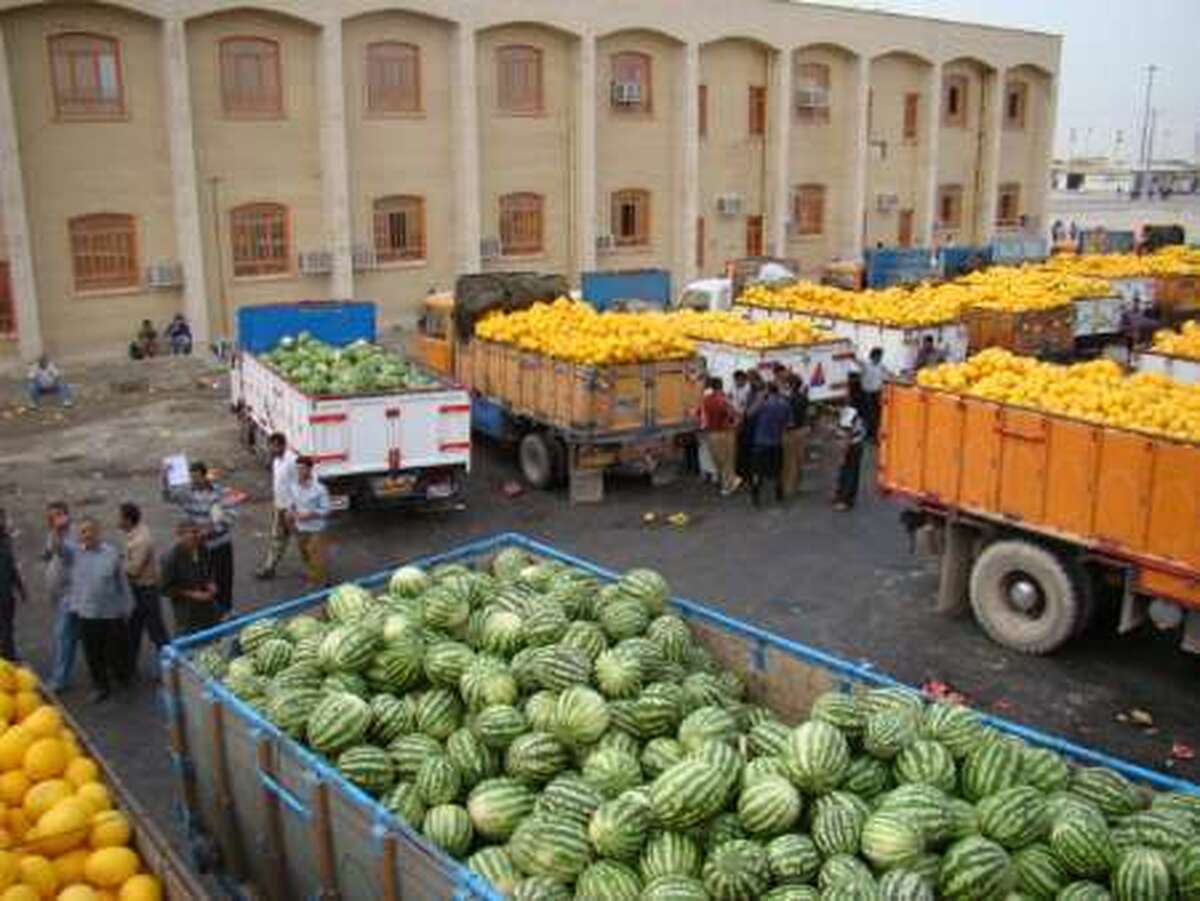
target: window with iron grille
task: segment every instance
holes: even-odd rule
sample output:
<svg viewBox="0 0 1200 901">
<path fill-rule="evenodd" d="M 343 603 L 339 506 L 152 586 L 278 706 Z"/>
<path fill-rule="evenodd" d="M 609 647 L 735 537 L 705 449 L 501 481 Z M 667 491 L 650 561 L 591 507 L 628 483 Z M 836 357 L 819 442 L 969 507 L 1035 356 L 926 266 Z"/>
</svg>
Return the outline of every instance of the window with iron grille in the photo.
<svg viewBox="0 0 1200 901">
<path fill-rule="evenodd" d="M 942 121 L 945 126 L 956 127 L 966 127 L 968 118 L 968 102 L 967 98 L 968 80 L 965 75 L 951 74 L 944 78 Z"/>
<path fill-rule="evenodd" d="M 112 119 L 122 117 L 125 113 L 119 42 L 113 38 L 89 33 L 65 33 L 49 37 L 49 48 L 56 117 L 67 120 Z"/>
<path fill-rule="evenodd" d="M 830 68 L 826 63 L 809 63 L 795 64 L 793 84 L 795 100 L 794 105 L 797 122 L 811 124 L 827 124 L 830 120 L 831 84 Z"/>
<path fill-rule="evenodd" d="M 1018 225 L 1020 221 L 1020 185 L 1016 183 L 1006 183 L 999 186 L 997 205 L 996 225 L 1010 227 Z"/>
<path fill-rule="evenodd" d="M 651 57 L 646 53 L 627 51 L 614 54 L 611 60 L 612 79 L 610 98 L 611 107 L 620 112 L 650 112 L 651 106 L 652 83 L 651 79 L 652 65 Z"/>
<path fill-rule="evenodd" d="M 421 111 L 420 69 L 420 49 L 416 45 L 392 41 L 371 43 L 366 47 L 367 112 L 379 115 L 416 113 Z"/>
<path fill-rule="evenodd" d="M 535 114 L 543 112 L 543 70 L 541 49 L 526 45 L 506 45 L 497 50 L 498 77 L 497 82 L 497 105 L 501 111 L 517 114 Z"/>
<path fill-rule="evenodd" d="M 290 239 L 286 206 L 273 203 L 255 203 L 236 207 L 230 213 L 233 271 L 235 277 L 246 277 L 284 273 L 290 270 Z"/>
<path fill-rule="evenodd" d="M 762 256 L 764 247 L 763 220 L 762 215 L 751 215 L 746 218 L 746 255 L 751 257 Z"/>
<path fill-rule="evenodd" d="M 282 104 L 280 47 L 278 41 L 257 37 L 229 37 L 220 42 L 220 60 L 222 103 L 225 114 L 236 117 L 274 117 L 282 115 Z"/>
<path fill-rule="evenodd" d="M 611 227 L 615 245 L 623 246 L 641 246 L 649 243 L 650 225 L 650 192 L 640 189 L 626 189 L 614 192 L 612 199 L 612 218 Z"/>
<path fill-rule="evenodd" d="M 765 86 L 749 86 L 749 111 L 748 132 L 750 136 L 762 136 L 766 135 L 767 113 L 767 90 Z"/>
<path fill-rule="evenodd" d="M 1024 129 L 1026 125 L 1026 115 L 1028 92 L 1028 85 L 1025 81 L 1018 80 L 1007 83 L 1005 93 L 1005 102 L 1004 121 L 1005 127 L 1012 129 Z"/>
<path fill-rule="evenodd" d="M 389 262 L 423 260 L 426 255 L 424 217 L 424 201 L 422 197 L 409 195 L 397 195 L 377 199 L 374 203 L 374 239 L 376 258 L 379 262 Z"/>
<path fill-rule="evenodd" d="M 500 238 L 503 254 L 507 256 L 537 254 L 543 251 L 544 207 L 543 197 L 537 193 L 521 192 L 506 195 L 500 198 Z"/>
<path fill-rule="evenodd" d="M 820 184 L 804 184 L 797 187 L 793 195 L 793 233 L 799 236 L 813 236 L 822 234 L 824 225 L 825 187 Z"/>
<path fill-rule="evenodd" d="M 963 190 L 961 185 L 943 185 L 938 188 L 937 211 L 937 227 L 944 229 L 960 228 L 962 223 L 962 202 Z"/>
<path fill-rule="evenodd" d="M 109 290 L 134 287 L 140 284 L 134 216 L 126 214 L 101 213 L 78 216 L 68 220 L 75 290 L 80 292 Z"/>
<path fill-rule="evenodd" d="M 920 96 L 918 92 L 905 93 L 903 116 L 903 139 L 913 141 L 918 138 L 918 131 Z"/>
</svg>

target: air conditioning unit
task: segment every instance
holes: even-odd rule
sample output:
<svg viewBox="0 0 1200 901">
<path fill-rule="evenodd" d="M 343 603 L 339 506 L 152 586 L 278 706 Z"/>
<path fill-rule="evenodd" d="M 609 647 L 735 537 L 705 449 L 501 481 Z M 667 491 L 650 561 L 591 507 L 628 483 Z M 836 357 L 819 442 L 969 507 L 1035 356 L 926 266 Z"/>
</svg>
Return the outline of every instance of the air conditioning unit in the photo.
<svg viewBox="0 0 1200 901">
<path fill-rule="evenodd" d="M 183 275 L 181 265 L 173 261 L 156 261 L 146 268 L 146 283 L 150 288 L 159 289 L 166 289 L 178 287 L 183 284 Z"/>
<path fill-rule="evenodd" d="M 601 234 L 596 236 L 596 247 L 597 251 L 606 251 L 611 250 L 614 246 L 614 240 L 612 234 Z"/>
<path fill-rule="evenodd" d="M 876 211 L 883 213 L 889 213 L 893 211 L 898 207 L 899 199 L 897 193 L 880 193 L 876 195 Z"/>
<path fill-rule="evenodd" d="M 498 238 L 482 238 L 480 245 L 480 258 L 483 260 L 494 260 L 498 258 L 502 255 L 502 247 Z"/>
<path fill-rule="evenodd" d="M 829 103 L 829 90 L 821 87 L 809 86 L 797 88 L 795 94 L 795 104 L 797 109 L 806 110 L 826 107 Z"/>
<path fill-rule="evenodd" d="M 742 209 L 742 197 L 737 194 L 723 194 L 716 197 L 716 205 L 718 214 L 725 216 L 740 216 Z"/>
<path fill-rule="evenodd" d="M 327 251 L 300 252 L 298 261 L 300 273 L 304 275 L 323 275 L 332 272 L 332 254 Z"/>
<path fill-rule="evenodd" d="M 376 269 L 379 266 L 374 247 L 363 245 L 356 245 L 352 252 L 353 267 L 354 271 L 368 271 Z"/>
<path fill-rule="evenodd" d="M 634 82 L 613 82 L 611 86 L 612 102 L 621 106 L 633 106 L 640 105 L 642 101 L 642 87 L 640 83 Z"/>
</svg>

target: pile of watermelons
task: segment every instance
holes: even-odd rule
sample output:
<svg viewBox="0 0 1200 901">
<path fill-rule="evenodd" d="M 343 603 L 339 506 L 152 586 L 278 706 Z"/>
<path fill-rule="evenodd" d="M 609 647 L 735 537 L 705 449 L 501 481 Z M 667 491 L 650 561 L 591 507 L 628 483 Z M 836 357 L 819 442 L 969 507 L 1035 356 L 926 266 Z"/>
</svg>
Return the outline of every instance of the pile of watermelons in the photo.
<svg viewBox="0 0 1200 901">
<path fill-rule="evenodd" d="M 240 631 L 234 657 L 215 645 L 198 652 L 196 662 L 285 731 L 327 757 L 345 776 L 512 899 L 623 901 L 882 899 L 1197 901 L 1200 897 L 1200 797 L 1150 793 L 1108 769 L 1071 767 L 1058 755 L 993 730 L 968 708 L 928 702 L 912 691 L 891 688 L 821 695 L 806 722 L 794 727 L 747 699 L 741 679 L 719 666 L 668 604 L 668 585 L 651 570 L 632 570 L 611 585 L 556 562 L 538 562 L 512 547 L 498 553 L 484 572 L 456 564 L 397 570 L 383 595 L 345 584 L 330 593 L 323 616 L 257 620 Z"/>
</svg>

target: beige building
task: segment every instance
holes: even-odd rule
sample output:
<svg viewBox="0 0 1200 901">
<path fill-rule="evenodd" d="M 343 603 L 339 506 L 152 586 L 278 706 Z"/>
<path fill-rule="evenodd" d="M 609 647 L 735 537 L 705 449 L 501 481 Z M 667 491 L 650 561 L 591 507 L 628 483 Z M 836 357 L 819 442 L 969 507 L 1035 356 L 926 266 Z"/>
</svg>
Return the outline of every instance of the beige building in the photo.
<svg viewBox="0 0 1200 901">
<path fill-rule="evenodd" d="M 367 0 L 121 0 L 105 3 L 0 1 L 0 357 L 119 353 L 144 317 L 161 327 L 177 311 L 189 317 L 198 340 L 231 335 L 238 306 L 269 301 L 357 297 L 378 301 L 385 323 L 408 322 L 428 289 L 449 287 L 460 272 L 521 268 L 562 272 L 575 281 L 585 269 L 666 267 L 676 284 L 721 271 L 727 259 L 761 252 L 797 257 L 811 274 L 831 258 L 857 257 L 865 245 L 985 244 L 999 228 L 1036 227 L 1044 221 L 1061 43 L 1056 36 L 776 0 L 406 0 L 402 6 Z"/>
</svg>

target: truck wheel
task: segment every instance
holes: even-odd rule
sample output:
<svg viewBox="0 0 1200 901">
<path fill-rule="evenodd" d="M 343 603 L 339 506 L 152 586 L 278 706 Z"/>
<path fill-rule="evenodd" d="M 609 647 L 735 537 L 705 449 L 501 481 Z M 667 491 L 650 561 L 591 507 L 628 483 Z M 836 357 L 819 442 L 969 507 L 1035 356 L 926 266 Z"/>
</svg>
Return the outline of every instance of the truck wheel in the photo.
<svg viewBox="0 0 1200 901">
<path fill-rule="evenodd" d="M 554 482 L 554 457 L 548 436 L 541 432 L 529 432 L 521 438 L 518 448 L 518 462 L 523 476 L 532 487 L 540 489 L 551 488 Z"/>
<path fill-rule="evenodd" d="M 1077 582 L 1058 556 L 1044 547 L 1022 540 L 1000 540 L 989 545 L 975 561 L 970 578 L 970 600 L 977 622 L 995 642 L 1027 654 L 1044 654 L 1054 651 L 1074 634 L 1081 617 L 1081 601 Z"/>
</svg>

